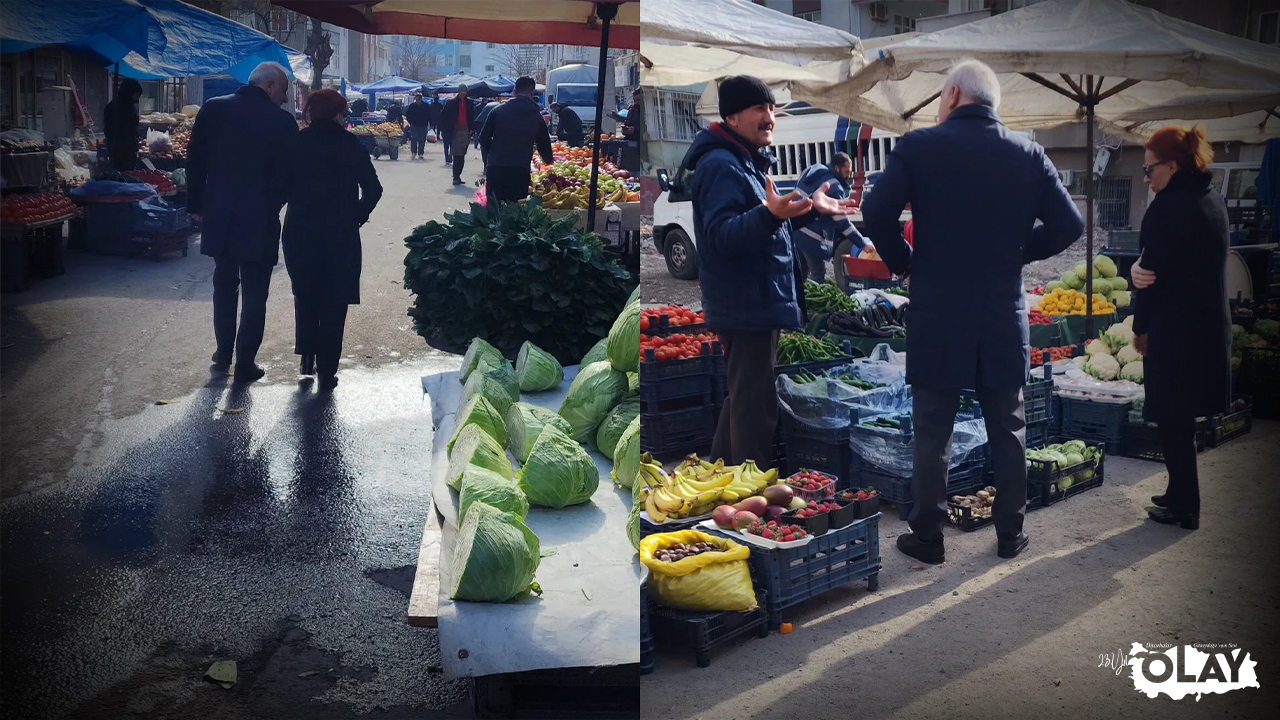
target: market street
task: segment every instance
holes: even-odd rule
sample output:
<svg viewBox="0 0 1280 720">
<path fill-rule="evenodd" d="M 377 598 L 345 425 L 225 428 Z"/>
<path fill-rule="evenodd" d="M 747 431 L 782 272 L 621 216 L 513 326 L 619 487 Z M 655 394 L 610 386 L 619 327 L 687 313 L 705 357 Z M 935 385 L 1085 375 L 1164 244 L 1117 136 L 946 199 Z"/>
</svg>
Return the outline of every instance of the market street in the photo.
<svg viewBox="0 0 1280 720">
<path fill-rule="evenodd" d="M 350 310 L 339 386 L 330 397 L 299 383 L 293 346 L 293 303 L 283 262 L 273 275 L 266 336 L 259 358 L 268 376 L 241 391 L 210 377 L 212 261 L 193 244 L 189 255 L 156 262 L 70 253 L 65 274 L 3 299 L 3 581 L 6 714 L 15 717 L 270 717 L 347 718 L 381 710 L 397 716 L 433 717 L 465 700 L 465 685 L 442 680 L 434 631 L 408 627 L 406 607 L 430 493 L 425 473 L 432 437 L 419 377 L 456 368 L 457 358 L 427 348 L 404 313 L 411 299 L 402 289 L 404 238 L 414 226 L 468 203 L 475 187 L 448 190 L 449 172 L 437 152 L 424 161 L 374 162 L 387 193 L 364 230 L 363 303 Z M 236 659 L 239 683 L 229 691 L 201 679 L 211 662 Z"/>
</svg>

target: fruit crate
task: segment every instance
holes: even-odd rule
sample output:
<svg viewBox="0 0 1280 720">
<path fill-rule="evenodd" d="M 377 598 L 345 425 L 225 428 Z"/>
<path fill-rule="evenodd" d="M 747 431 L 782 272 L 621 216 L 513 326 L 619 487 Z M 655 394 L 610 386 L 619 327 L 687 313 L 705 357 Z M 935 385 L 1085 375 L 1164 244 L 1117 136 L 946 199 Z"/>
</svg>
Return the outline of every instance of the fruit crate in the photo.
<svg viewBox="0 0 1280 720">
<path fill-rule="evenodd" d="M 904 476 L 867 462 L 855 454 L 854 471 L 859 485 L 873 487 L 877 490 L 882 502 L 889 502 L 897 504 L 899 519 L 906 520 L 909 516 L 914 503 L 911 485 L 912 478 L 908 475 Z M 946 488 L 947 496 L 967 493 L 971 490 L 982 487 L 987 484 L 987 459 L 982 453 L 978 453 L 977 459 L 964 462 L 949 470 Z"/>
<path fill-rule="evenodd" d="M 1252 397 L 1245 395 L 1238 395 L 1233 398 L 1233 404 L 1238 401 L 1244 401 L 1244 408 L 1238 411 L 1225 413 L 1208 419 L 1208 446 L 1216 448 L 1251 431 L 1252 425 Z"/>
<path fill-rule="evenodd" d="M 664 315 L 651 316 L 649 328 L 641 332 L 651 337 L 664 337 L 674 334 L 698 335 L 707 332 L 706 324 L 701 323 L 686 325 L 670 325 L 670 315 Z"/>
<path fill-rule="evenodd" d="M 794 495 L 803 499 L 807 502 L 824 500 L 834 496 L 839 480 L 836 475 L 811 468 L 803 468 L 828 478 L 828 483 L 817 490 L 805 490 L 791 485 Z M 789 481 L 802 470 L 798 468 L 796 472 L 782 481 L 789 485 Z M 795 460 L 791 462 L 798 464 Z"/>
<path fill-rule="evenodd" d="M 793 469 L 808 468 L 834 476 L 838 479 L 836 489 L 843 489 L 849 486 L 850 476 L 851 450 L 848 427 L 825 429 L 811 427 L 794 418 L 785 411 L 780 411 L 780 424 L 784 441 L 786 458 Z"/>
<path fill-rule="evenodd" d="M 1163 450 L 1157 427 L 1153 424 L 1128 422 L 1125 427 L 1124 438 L 1119 455 L 1125 457 L 1163 463 L 1164 459 Z M 1208 420 L 1200 417 L 1196 423 L 1196 453 L 1202 452 L 1207 448 L 1209 435 Z"/>
<path fill-rule="evenodd" d="M 1025 431 L 1025 446 L 1028 448 L 1041 448 L 1048 444 L 1049 439 L 1054 433 L 1050 418 L 1043 421 L 1035 423 L 1027 423 Z"/>
<path fill-rule="evenodd" d="M 707 404 L 686 409 L 654 413 L 641 412 L 641 450 L 663 459 L 675 455 L 685 455 L 691 452 L 705 452 L 713 437 L 718 417 L 715 407 Z"/>
<path fill-rule="evenodd" d="M 1135 254 L 1139 252 L 1139 240 L 1140 232 L 1133 230 L 1111 230 L 1108 234 L 1108 238 L 1106 242 L 1107 251 L 1119 253 Z"/>
<path fill-rule="evenodd" d="M 649 571 L 647 567 L 642 569 L 642 575 L 640 587 L 640 675 L 651 674 L 654 669 L 654 662 L 653 658 L 654 644 L 649 617 L 648 585 Z"/>
<path fill-rule="evenodd" d="M 1131 403 L 1106 403 L 1065 397 L 1061 397 L 1062 411 L 1062 423 L 1059 435 L 1091 442 L 1105 443 L 1107 453 L 1119 453 L 1123 442 L 1125 428 Z"/>
<path fill-rule="evenodd" d="M 819 536 L 825 534 L 831 528 L 830 521 L 830 513 L 823 513 L 808 517 L 799 517 L 795 516 L 796 511 L 787 511 L 782 517 L 778 524 L 795 525 L 800 527 L 811 536 Z"/>
<path fill-rule="evenodd" d="M 859 502 L 851 500 L 843 500 L 838 497 L 831 500 L 839 505 L 841 509 L 827 513 L 828 519 L 828 528 L 831 530 L 837 530 L 846 527 L 859 518 L 858 512 L 859 508 Z M 878 512 L 878 496 L 872 499 L 877 501 L 877 508 L 876 512 Z"/>
<path fill-rule="evenodd" d="M 878 590 L 881 561 L 879 543 L 879 513 L 813 539 L 800 547 L 769 549 L 752 546 L 749 561 L 756 584 L 767 590 L 768 629 L 779 628 L 784 610 L 836 588 L 865 579 L 871 592 Z M 726 533 L 715 531 L 725 537 L 732 537 Z"/>
<path fill-rule="evenodd" d="M 475 677 L 472 681 L 472 694 L 476 717 L 495 720 L 516 719 L 558 719 L 639 718 L 640 682 L 637 663 L 616 666 L 563 668 Z"/>
<path fill-rule="evenodd" d="M 709 667 L 711 660 L 711 651 L 740 637 L 752 634 L 760 638 L 767 637 L 769 630 L 767 592 L 761 589 L 756 589 L 758 608 L 744 613 L 730 611 L 709 613 L 678 610 L 654 602 L 649 609 L 649 621 L 655 641 L 659 644 L 690 648 L 694 650 L 696 665 L 701 668 Z"/>
<path fill-rule="evenodd" d="M 1042 377 L 1037 379 L 1037 373 L 1033 370 L 1031 380 L 1023 387 L 1025 423 L 1029 426 L 1049 420 L 1052 411 L 1051 402 L 1053 395 L 1054 384 L 1051 365 L 1042 365 Z"/>
<path fill-rule="evenodd" d="M 645 348 L 639 370 L 641 385 L 698 375 L 725 375 L 725 363 L 722 344 L 718 342 L 710 343 L 704 341 L 701 345 L 702 354 L 698 357 L 678 360 L 657 361 L 652 348 Z"/>
<path fill-rule="evenodd" d="M 1059 468 L 1052 464 L 1031 460 L 1028 469 L 1028 484 L 1029 504 L 1031 494 L 1038 492 L 1040 496 L 1039 506 L 1046 507 L 1090 489 L 1103 485 L 1105 459 L 1106 451 L 1102 443 L 1093 444 L 1094 449 L 1103 451 L 1100 456 L 1066 468 Z M 1073 483 L 1069 488 L 1060 489 L 1059 485 L 1063 479 L 1089 469 L 1095 473 L 1091 479 Z"/>
<path fill-rule="evenodd" d="M 994 517 L 981 517 L 974 515 L 971 508 L 959 505 L 948 501 L 948 520 L 951 525 L 965 532 L 971 532 L 994 523 Z"/>
<path fill-rule="evenodd" d="M 679 404 L 672 401 L 685 401 L 689 404 L 721 404 L 725 395 L 725 383 L 723 379 L 710 374 L 671 378 L 660 381 L 641 381 L 638 391 L 641 404 L 658 409 L 668 409 L 665 406 Z"/>
</svg>

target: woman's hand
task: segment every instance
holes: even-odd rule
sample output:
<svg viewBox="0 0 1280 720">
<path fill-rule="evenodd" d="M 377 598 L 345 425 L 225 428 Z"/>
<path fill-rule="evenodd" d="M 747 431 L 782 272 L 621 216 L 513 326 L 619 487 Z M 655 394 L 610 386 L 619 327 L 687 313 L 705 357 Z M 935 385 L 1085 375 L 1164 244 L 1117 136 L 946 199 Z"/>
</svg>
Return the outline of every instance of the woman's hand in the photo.
<svg viewBox="0 0 1280 720">
<path fill-rule="evenodd" d="M 1141 255 L 1131 268 L 1131 279 L 1135 288 L 1140 290 L 1145 289 L 1153 285 L 1156 281 L 1156 277 L 1155 273 L 1141 266 L 1142 257 Z"/>
<path fill-rule="evenodd" d="M 1145 334 L 1138 335 L 1134 337 L 1133 344 L 1134 348 L 1140 355 L 1145 357 L 1147 350 L 1148 335 L 1144 333 Z"/>
</svg>

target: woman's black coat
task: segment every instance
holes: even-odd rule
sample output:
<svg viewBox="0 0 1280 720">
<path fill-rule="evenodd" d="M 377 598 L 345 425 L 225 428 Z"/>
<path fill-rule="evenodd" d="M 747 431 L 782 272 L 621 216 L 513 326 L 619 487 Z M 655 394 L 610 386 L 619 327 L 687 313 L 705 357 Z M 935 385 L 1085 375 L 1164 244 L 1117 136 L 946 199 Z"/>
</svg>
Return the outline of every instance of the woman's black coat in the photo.
<svg viewBox="0 0 1280 720">
<path fill-rule="evenodd" d="M 295 296 L 337 303 L 356 304 L 360 303 L 361 244 L 359 227 L 367 220 L 381 197 L 383 190 L 368 154 L 357 138 L 335 123 L 322 120 L 299 132 L 283 236 L 284 256 Z"/>
<path fill-rule="evenodd" d="M 1224 412 L 1229 400 L 1231 325 L 1226 289 L 1225 268 L 1229 245 L 1228 217 L 1223 197 L 1210 187 L 1211 174 L 1183 171 L 1176 173 L 1148 207 L 1141 226 L 1142 266 L 1156 274 L 1155 284 L 1135 293 L 1134 334 L 1148 334 L 1148 349 L 1144 359 L 1145 417 L 1152 422 L 1183 420 Z"/>
</svg>

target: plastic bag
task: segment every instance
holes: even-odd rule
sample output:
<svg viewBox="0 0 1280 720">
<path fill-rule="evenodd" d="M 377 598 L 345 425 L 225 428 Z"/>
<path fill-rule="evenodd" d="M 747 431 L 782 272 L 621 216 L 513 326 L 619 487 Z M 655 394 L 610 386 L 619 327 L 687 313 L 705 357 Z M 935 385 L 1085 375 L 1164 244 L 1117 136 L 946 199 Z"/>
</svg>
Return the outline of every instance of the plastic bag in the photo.
<svg viewBox="0 0 1280 720">
<path fill-rule="evenodd" d="M 146 145 L 153 154 L 159 154 L 170 153 L 172 148 L 170 136 L 168 132 L 160 132 L 148 128 L 146 136 Z"/>
<path fill-rule="evenodd" d="M 808 383 L 798 383 L 787 375 L 781 375 L 775 380 L 779 405 L 785 413 L 802 425 L 822 429 L 831 429 L 847 427 L 858 418 L 910 411 L 910 390 L 902 381 L 869 390 L 861 390 L 826 375 Z M 839 376 L 848 370 L 842 367 L 827 372 L 832 376 Z M 863 377 L 856 372 L 848 371 L 858 377 Z"/>
<path fill-rule="evenodd" d="M 852 451 L 868 463 L 902 477 L 910 477 L 914 466 L 914 435 L 904 435 L 901 430 L 869 428 L 862 425 L 853 425 L 850 431 L 850 446 Z M 953 427 L 948 467 L 953 468 L 975 459 L 981 448 L 988 443 L 985 422 L 980 418 L 958 420 Z"/>
<path fill-rule="evenodd" d="M 669 607 L 694 611 L 726 611 L 747 612 L 758 607 L 747 561 L 751 553 L 747 547 L 724 538 L 712 536 L 693 529 L 675 532 L 650 535 L 640 542 L 640 560 L 651 572 L 649 591 L 658 601 Z M 725 550 L 721 552 L 709 552 L 672 562 L 658 560 L 655 556 L 658 551 L 678 543 L 691 544 L 705 541 Z"/>
<path fill-rule="evenodd" d="M 474 198 L 474 202 L 478 204 L 482 207 L 487 207 L 487 197 L 486 184 L 482 183 L 475 193 Z"/>
</svg>

